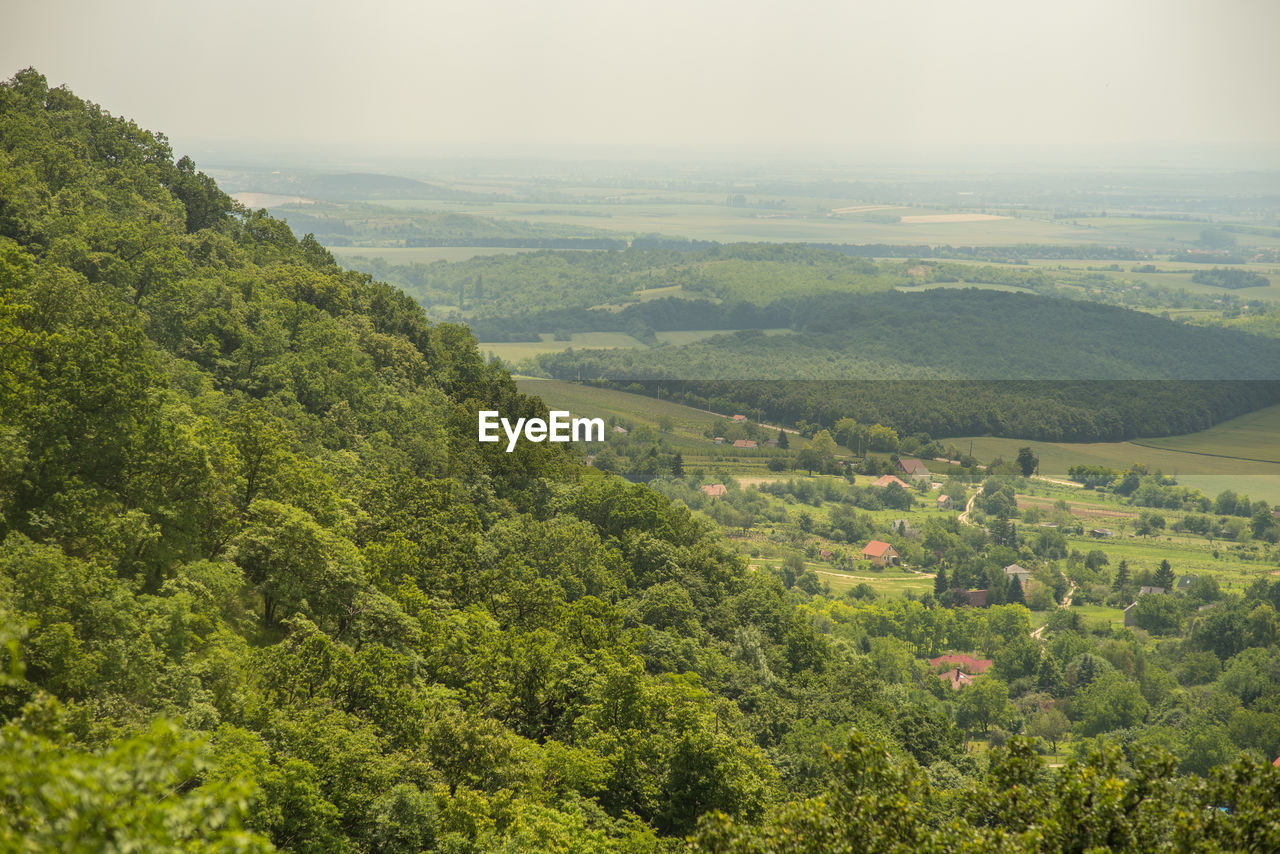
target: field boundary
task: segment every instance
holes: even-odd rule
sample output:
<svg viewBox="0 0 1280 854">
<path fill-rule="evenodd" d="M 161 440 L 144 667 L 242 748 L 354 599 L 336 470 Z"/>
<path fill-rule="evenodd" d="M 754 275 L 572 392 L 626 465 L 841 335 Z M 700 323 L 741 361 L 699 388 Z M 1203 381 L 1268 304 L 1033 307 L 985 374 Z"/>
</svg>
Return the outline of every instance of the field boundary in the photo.
<svg viewBox="0 0 1280 854">
<path fill-rule="evenodd" d="M 1245 457 L 1182 449 L 1165 446 L 1155 445 L 1135 440 L 1128 440 L 1130 444 L 1151 449 L 1179 453 L 1184 453 L 1215 458 L 1276 464 L 1280 464 L 1280 460 Z"/>
</svg>

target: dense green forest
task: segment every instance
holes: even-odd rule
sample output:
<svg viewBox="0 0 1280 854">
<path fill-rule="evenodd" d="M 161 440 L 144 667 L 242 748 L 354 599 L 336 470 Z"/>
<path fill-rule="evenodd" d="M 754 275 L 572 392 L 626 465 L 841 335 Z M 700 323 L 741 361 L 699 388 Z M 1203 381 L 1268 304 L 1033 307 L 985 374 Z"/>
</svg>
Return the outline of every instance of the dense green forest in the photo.
<svg viewBox="0 0 1280 854">
<path fill-rule="evenodd" d="M 536 246 L 548 251 L 475 257 L 463 262 L 392 264 L 381 258 L 353 256 L 346 265 L 398 285 L 416 298 L 437 318 L 467 323 L 483 342 L 537 341 L 542 332 L 626 331 L 645 341 L 645 330 L 802 328 L 815 315 L 848 309 L 842 297 L 906 288 L 965 283 L 1031 291 L 1042 295 L 1142 309 L 1188 308 L 1238 314 L 1247 304 L 1229 293 L 1214 295 L 1190 292 L 1126 277 L 1117 264 L 1103 272 L 1032 267 L 1024 263 L 968 264 L 926 259 L 936 256 L 1011 261 L 1021 247 L 1000 247 L 970 256 L 964 252 L 885 253 L 905 261 L 868 261 L 852 249 L 882 250 L 887 246 L 841 247 L 794 244 L 712 244 L 680 249 L 678 241 L 634 239 L 626 249 L 597 252 L 549 251 L 556 248 L 590 248 L 606 238 L 548 236 L 546 227 L 447 215 L 399 215 L 387 221 L 322 218 L 311 205 L 300 214 L 289 208 L 288 219 L 296 232 L 303 227 L 328 234 L 327 243 L 346 245 L 358 233 L 375 242 L 385 232 L 417 227 L 429 219 L 441 233 L 421 245 Z M 1049 257 L 1073 257 L 1063 251 Z"/>
<path fill-rule="evenodd" d="M 1273 340 L 1222 329 L 1186 326 L 1141 313 L 1091 303 L 985 291 L 944 289 L 914 294 L 892 293 L 789 300 L 737 317 L 765 317 L 776 325 L 793 325 L 802 334 L 775 336 L 745 330 L 682 346 L 643 350 L 574 350 L 538 356 L 538 368 L 554 378 L 596 380 L 657 391 L 720 411 L 748 409 L 791 424 L 805 421 L 829 427 L 843 417 L 933 436 L 986 434 L 1058 441 L 1096 441 L 1190 432 L 1274 402 L 1280 397 L 1280 350 Z M 658 305 L 624 310 L 656 316 Z"/>
<path fill-rule="evenodd" d="M 1058 850 L 1276 849 L 1280 774 L 1260 758 L 1262 735 L 1221 743 L 1211 765 L 1179 769 L 1158 740 L 1101 742 L 1055 773 L 1022 737 L 980 756 L 962 749 L 966 729 L 1014 723 L 999 702 L 962 714 L 936 677 L 920 674 L 891 632 L 873 638 L 870 618 L 819 617 L 804 593 L 769 573 L 749 572 L 702 517 L 658 492 L 586 469 L 570 451 L 526 443 L 513 454 L 474 442 L 477 409 L 495 408 L 512 417 L 546 412 L 497 366 L 484 364 L 467 329 L 428 322 L 420 306 L 396 288 L 341 269 L 313 238 L 296 239 L 284 222 L 241 208 L 159 137 L 27 72 L 0 86 L 0 630 L 6 651 L 0 686 L 0 845 L 7 850 L 290 851 Z M 1252 677 L 1232 682 L 1263 730 L 1275 715 L 1274 636 L 1242 635 L 1238 649 L 1202 632 L 1184 643 Z M 1026 610 L 1014 603 L 965 616 L 965 631 L 1026 652 Z M 1175 714 L 1199 700 L 1164 679 L 1150 698 Z M 1280 589 L 1263 586 L 1219 614 L 1254 616 Z M 1128 691 L 1093 661 L 1081 685 Z M 1093 735 L 1141 719 L 1095 722 L 1086 705 L 1078 723 Z M 1063 625 L 1062 657 L 1094 642 Z"/>
</svg>

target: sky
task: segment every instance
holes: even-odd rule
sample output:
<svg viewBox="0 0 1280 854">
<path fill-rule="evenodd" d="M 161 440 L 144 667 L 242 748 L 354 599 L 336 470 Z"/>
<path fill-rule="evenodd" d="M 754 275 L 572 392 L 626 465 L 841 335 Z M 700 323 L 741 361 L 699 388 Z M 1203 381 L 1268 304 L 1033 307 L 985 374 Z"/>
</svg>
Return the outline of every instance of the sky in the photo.
<svg viewBox="0 0 1280 854">
<path fill-rule="evenodd" d="M 874 151 L 1073 150 L 1083 154 L 1098 149 L 1280 152 L 1280 4 L 1271 0 L 772 0 L 546 0 L 241 2 L 1 0 L 0 77 L 29 66 L 109 110 L 169 136 L 177 148 L 213 144 L 507 151 L 583 146 L 662 150 L 686 149 Z"/>
</svg>

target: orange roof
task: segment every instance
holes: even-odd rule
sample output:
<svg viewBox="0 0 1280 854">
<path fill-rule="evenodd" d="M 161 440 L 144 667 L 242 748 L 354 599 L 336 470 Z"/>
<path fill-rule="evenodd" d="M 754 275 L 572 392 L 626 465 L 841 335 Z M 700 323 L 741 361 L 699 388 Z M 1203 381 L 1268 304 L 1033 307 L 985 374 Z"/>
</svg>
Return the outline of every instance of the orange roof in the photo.
<svg viewBox="0 0 1280 854">
<path fill-rule="evenodd" d="M 882 487 L 886 487 L 891 484 L 895 483 L 904 488 L 910 488 L 905 482 L 893 475 L 884 475 L 873 482 L 873 486 Z"/>
<path fill-rule="evenodd" d="M 935 668 L 945 665 L 949 668 L 960 667 L 972 674 L 982 674 L 993 664 L 993 660 L 978 659 L 966 654 L 949 654 L 930 659 L 930 665 Z"/>
<path fill-rule="evenodd" d="M 725 495 L 727 490 L 724 484 L 709 484 L 701 487 L 702 491 L 710 497 L 720 497 Z"/>
<path fill-rule="evenodd" d="M 879 557 L 883 556 L 893 549 L 891 545 L 883 541 L 871 540 L 861 553 L 874 557 Z"/>
</svg>

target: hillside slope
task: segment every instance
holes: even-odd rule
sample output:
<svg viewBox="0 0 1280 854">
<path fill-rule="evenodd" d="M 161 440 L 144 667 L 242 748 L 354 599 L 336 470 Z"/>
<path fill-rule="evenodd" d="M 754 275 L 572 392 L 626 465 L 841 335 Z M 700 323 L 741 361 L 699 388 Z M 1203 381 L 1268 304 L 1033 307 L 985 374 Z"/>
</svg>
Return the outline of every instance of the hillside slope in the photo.
<svg viewBox="0 0 1280 854">
<path fill-rule="evenodd" d="M 682 503 L 582 468 L 570 452 L 526 442 L 513 454 L 473 441 L 478 408 L 495 408 L 512 418 L 546 412 L 500 369 L 484 364 L 465 329 L 428 323 L 417 304 L 393 288 L 339 269 L 325 250 L 268 216 L 243 210 L 158 137 L 26 72 L 0 86 L 0 639 L 8 653 L 0 677 L 0 846 L 6 850 L 391 851 L 678 851 L 695 831 L 704 850 L 732 850 L 817 819 L 821 850 L 835 850 L 833 834 L 863 834 L 871 851 L 894 839 L 916 850 L 1037 850 L 1035 822 L 1060 828 L 1079 791 L 1036 783 L 1034 809 L 990 809 L 1017 778 L 1040 782 L 1046 771 L 1022 741 L 979 762 L 966 753 L 942 685 L 894 640 L 847 642 L 827 636 L 775 575 L 751 571 Z M 1270 768 L 1242 761 L 1213 785 L 1173 787 L 1170 765 L 1145 765 L 1130 778 L 1110 753 L 1061 778 L 1098 780 L 1099 815 L 1149 849 L 1186 837 L 1262 849 L 1276 816 Z M 1026 645 L 1027 610 L 1012 604 L 947 618 L 955 636 Z M 1135 799 L 1139 818 L 1117 818 L 1101 795 Z M 1259 825 L 1229 825 L 1209 806 L 1228 802 Z M 833 800 L 798 801 L 761 825 L 767 806 L 829 791 Z M 1156 809 L 1181 824 L 1141 818 Z M 849 746 L 836 762 L 826 746 Z"/>
</svg>

